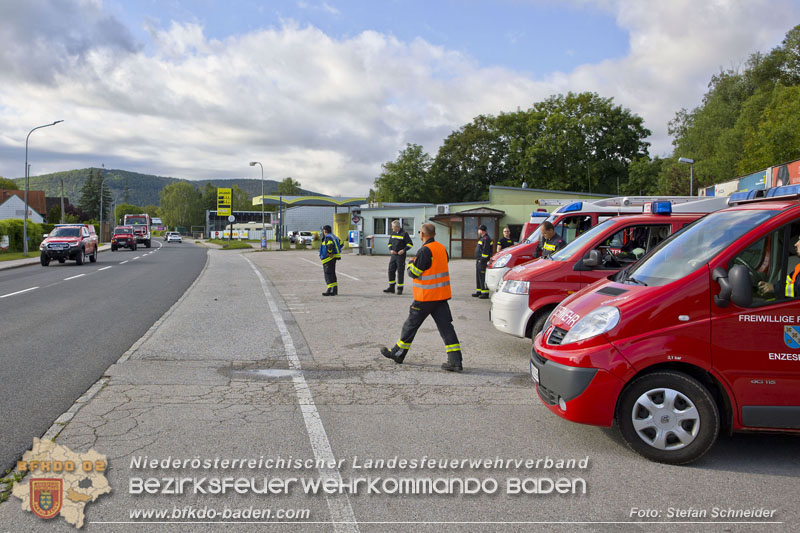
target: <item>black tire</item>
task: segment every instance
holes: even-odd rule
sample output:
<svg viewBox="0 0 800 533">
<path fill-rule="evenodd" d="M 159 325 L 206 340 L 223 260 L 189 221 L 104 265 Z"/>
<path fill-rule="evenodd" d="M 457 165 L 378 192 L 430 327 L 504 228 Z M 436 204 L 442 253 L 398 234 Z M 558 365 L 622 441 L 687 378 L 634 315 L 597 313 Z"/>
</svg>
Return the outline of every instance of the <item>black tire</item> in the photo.
<svg viewBox="0 0 800 533">
<path fill-rule="evenodd" d="M 671 371 L 661 371 L 642 376 L 630 383 L 622 393 L 616 415 L 617 425 L 621 435 L 631 449 L 652 461 L 676 465 L 689 463 L 702 457 L 715 444 L 720 428 L 720 418 L 718 406 L 707 388 L 694 378 L 682 373 Z"/>
<path fill-rule="evenodd" d="M 534 320 L 531 332 L 531 340 L 533 341 L 538 333 L 541 332 L 548 317 L 549 317 L 550 311 L 540 312 L 538 316 Z"/>
<path fill-rule="evenodd" d="M 76 264 L 79 265 L 83 265 L 84 261 L 84 253 L 85 251 L 82 247 L 78 252 L 76 256 Z"/>
<path fill-rule="evenodd" d="M 59 258 L 58 261 L 60 264 L 64 264 L 66 261 L 67 260 L 63 258 Z"/>
<path fill-rule="evenodd" d="M 93 252 L 89 257 L 89 259 L 91 263 L 95 263 L 97 262 L 98 254 L 97 246 L 96 245 Z"/>
<path fill-rule="evenodd" d="M 45 267 L 49 265 L 50 260 L 47 254 L 42 253 L 41 255 L 40 253 L 40 262 L 41 266 L 45 266 Z"/>
<path fill-rule="evenodd" d="M 137 249 L 137 243 L 134 243 L 132 246 L 131 250 L 135 252 Z"/>
<path fill-rule="evenodd" d="M 113 244 L 111 246 L 111 251 L 113 252 L 117 251 L 117 246 Z"/>
<path fill-rule="evenodd" d="M 151 242 L 150 240 L 146 240 L 145 243 L 146 248 L 150 248 L 151 246 Z"/>
</svg>

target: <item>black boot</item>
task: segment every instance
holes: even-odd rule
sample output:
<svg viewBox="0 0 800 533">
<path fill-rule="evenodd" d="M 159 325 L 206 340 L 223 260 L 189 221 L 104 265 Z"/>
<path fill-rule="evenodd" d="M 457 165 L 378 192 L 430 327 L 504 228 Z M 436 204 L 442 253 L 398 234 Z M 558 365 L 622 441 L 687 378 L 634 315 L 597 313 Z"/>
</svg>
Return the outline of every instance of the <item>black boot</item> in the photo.
<svg viewBox="0 0 800 533">
<path fill-rule="evenodd" d="M 338 295 L 338 286 L 334 286 L 332 289 L 331 295 L 333 296 Z"/>
<path fill-rule="evenodd" d="M 452 372 L 462 372 L 463 369 L 462 364 L 462 355 L 460 351 L 456 351 L 452 352 L 447 352 L 448 362 L 442 364 L 441 367 L 444 370 Z"/>
<path fill-rule="evenodd" d="M 490 295 L 488 291 L 487 291 L 480 293 L 479 299 L 489 299 Z"/>
<path fill-rule="evenodd" d="M 394 285 L 390 285 L 388 288 L 383 290 L 384 293 L 395 293 L 395 287 Z"/>
<path fill-rule="evenodd" d="M 398 364 L 402 364 L 406 353 L 406 351 L 396 346 L 395 345 L 391 351 L 386 347 L 382 347 L 380 351 L 381 355 L 392 360 Z"/>
<path fill-rule="evenodd" d="M 481 293 L 478 289 L 476 292 L 471 294 L 472 297 L 480 297 L 481 295 Z"/>
<path fill-rule="evenodd" d="M 403 287 L 397 287 L 396 295 L 402 295 L 403 293 Z"/>
<path fill-rule="evenodd" d="M 328 287 L 327 291 L 323 293 L 322 292 L 322 296 L 329 296 L 333 294 L 332 289 L 331 287 Z"/>
</svg>

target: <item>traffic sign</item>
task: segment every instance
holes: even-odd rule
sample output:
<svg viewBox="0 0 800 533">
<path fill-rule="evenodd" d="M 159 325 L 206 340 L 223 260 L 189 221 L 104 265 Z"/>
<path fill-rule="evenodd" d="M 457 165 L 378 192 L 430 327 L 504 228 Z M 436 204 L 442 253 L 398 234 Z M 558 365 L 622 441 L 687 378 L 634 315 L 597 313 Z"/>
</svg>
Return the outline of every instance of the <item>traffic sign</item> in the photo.
<svg viewBox="0 0 800 533">
<path fill-rule="evenodd" d="M 352 220 L 353 224 L 357 224 L 359 223 L 361 219 L 358 215 L 354 215 L 352 218 Z"/>
<path fill-rule="evenodd" d="M 233 215 L 229 215 L 228 217 L 228 221 L 232 223 L 233 222 L 235 221 L 235 216 Z"/>
</svg>

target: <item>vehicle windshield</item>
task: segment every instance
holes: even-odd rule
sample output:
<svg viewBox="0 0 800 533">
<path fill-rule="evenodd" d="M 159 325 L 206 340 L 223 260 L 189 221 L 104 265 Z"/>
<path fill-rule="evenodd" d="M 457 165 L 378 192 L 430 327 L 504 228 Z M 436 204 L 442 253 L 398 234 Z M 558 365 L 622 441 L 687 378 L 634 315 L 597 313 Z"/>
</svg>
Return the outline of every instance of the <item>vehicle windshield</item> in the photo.
<svg viewBox="0 0 800 533">
<path fill-rule="evenodd" d="M 120 234 L 131 234 L 132 232 L 132 228 L 128 227 L 124 227 L 126 228 L 115 228 L 114 233 L 115 235 Z"/>
<path fill-rule="evenodd" d="M 56 227 L 50 234 L 49 236 L 54 237 L 79 237 L 81 233 L 80 228 L 76 227 Z"/>
<path fill-rule="evenodd" d="M 540 230 L 541 228 L 541 223 L 537 228 L 524 242 L 527 244 L 531 244 L 536 243 L 539 241 L 541 234 Z M 558 215 L 551 215 L 545 220 L 553 223 L 556 221 Z"/>
<path fill-rule="evenodd" d="M 133 217 L 129 216 L 125 218 L 125 223 L 137 225 L 136 224 L 142 225 L 146 225 L 147 221 L 146 217 Z"/>
<path fill-rule="evenodd" d="M 550 259 L 557 261 L 569 261 L 575 253 L 583 247 L 587 240 L 591 240 L 600 234 L 604 233 L 609 227 L 615 223 L 614 219 L 610 219 L 593 227 L 582 234 L 563 248 L 550 256 Z"/>
<path fill-rule="evenodd" d="M 673 235 L 660 244 L 647 259 L 633 267 L 621 281 L 629 280 L 635 283 L 657 286 L 664 285 L 684 277 L 705 265 L 720 252 L 746 233 L 779 213 L 774 210 L 741 210 L 716 212 L 702 218 Z"/>
</svg>

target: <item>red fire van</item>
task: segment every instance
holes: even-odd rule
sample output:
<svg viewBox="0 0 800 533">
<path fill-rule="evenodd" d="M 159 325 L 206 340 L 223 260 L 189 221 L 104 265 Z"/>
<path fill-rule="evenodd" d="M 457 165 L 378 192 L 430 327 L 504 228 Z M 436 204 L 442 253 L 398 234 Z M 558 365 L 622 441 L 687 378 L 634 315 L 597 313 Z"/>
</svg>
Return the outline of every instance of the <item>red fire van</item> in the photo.
<svg viewBox="0 0 800 533">
<path fill-rule="evenodd" d="M 765 198 L 733 202 L 731 207 L 708 215 L 673 236 L 617 278 L 600 281 L 567 298 L 549 316 L 531 351 L 530 371 L 541 400 L 555 414 L 575 422 L 604 426 L 615 424 L 630 447 L 650 460 L 678 465 L 698 459 L 712 447 L 720 431 L 800 432 L 800 256 L 800 185 L 770 189 Z"/>
</svg>

